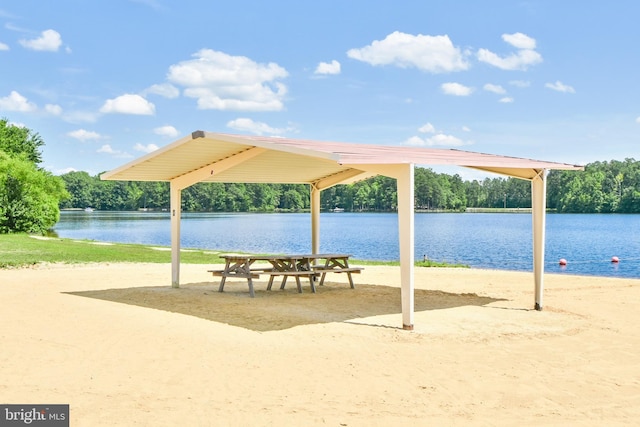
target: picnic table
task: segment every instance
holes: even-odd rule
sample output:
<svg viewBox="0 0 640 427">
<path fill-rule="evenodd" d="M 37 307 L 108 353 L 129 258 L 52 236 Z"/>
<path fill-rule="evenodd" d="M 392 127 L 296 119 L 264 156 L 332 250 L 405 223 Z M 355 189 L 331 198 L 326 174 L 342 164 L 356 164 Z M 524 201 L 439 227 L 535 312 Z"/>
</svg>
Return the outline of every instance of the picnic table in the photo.
<svg viewBox="0 0 640 427">
<path fill-rule="evenodd" d="M 220 256 L 226 261 L 223 270 L 208 270 L 215 276 L 221 276 L 219 292 L 223 292 L 224 286 L 227 278 L 242 278 L 247 280 L 251 297 L 254 297 L 253 279 L 259 278 L 261 274 L 270 275 L 267 290 L 271 290 L 275 277 L 282 276 L 280 289 L 284 289 L 289 276 L 293 276 L 296 280 L 298 292 L 302 292 L 301 276 L 309 279 L 312 292 L 316 293 L 315 281 L 320 275 L 320 286 L 324 284 L 326 274 L 330 272 L 347 274 L 351 289 L 355 287 L 351 274 L 361 272 L 362 268 L 358 267 L 350 267 L 348 262 L 350 255 L 346 254 L 308 254 L 286 255 L 261 255 L 239 254 L 225 254 Z"/>
</svg>

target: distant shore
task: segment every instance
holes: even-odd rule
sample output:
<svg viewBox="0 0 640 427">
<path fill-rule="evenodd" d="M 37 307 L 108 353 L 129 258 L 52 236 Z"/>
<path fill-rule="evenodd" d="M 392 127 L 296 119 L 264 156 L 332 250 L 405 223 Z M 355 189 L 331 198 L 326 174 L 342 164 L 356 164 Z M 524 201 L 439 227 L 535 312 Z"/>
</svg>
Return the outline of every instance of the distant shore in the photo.
<svg viewBox="0 0 640 427">
<path fill-rule="evenodd" d="M 466 208 L 465 212 L 470 213 L 531 213 L 533 209 L 529 208 Z"/>
</svg>

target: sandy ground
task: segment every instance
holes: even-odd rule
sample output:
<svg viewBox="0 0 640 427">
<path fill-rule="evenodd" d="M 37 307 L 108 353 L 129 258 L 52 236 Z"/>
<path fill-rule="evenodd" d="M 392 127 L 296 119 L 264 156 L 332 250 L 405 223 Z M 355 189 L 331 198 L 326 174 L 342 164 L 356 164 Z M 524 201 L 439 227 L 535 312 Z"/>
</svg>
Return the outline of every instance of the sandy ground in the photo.
<svg viewBox="0 0 640 427">
<path fill-rule="evenodd" d="M 170 266 L 147 264 L 101 264 L 72 266 L 52 265 L 26 269 L 0 270 L 0 403 L 69 403 L 72 426 L 245 426 L 280 425 L 303 426 L 533 425 L 637 425 L 640 421 L 640 281 L 546 274 L 544 312 L 533 311 L 533 274 L 465 269 L 417 269 L 415 331 L 402 331 L 398 267 L 368 267 L 356 278 L 356 290 L 350 289 L 344 276 L 336 275 L 314 295 L 307 284 L 299 295 L 292 283 L 284 290 L 265 291 L 266 281 L 258 280 L 256 298 L 249 298 L 246 282 L 229 281 L 223 293 L 217 293 L 217 282 L 205 272 L 212 266 L 184 265 L 181 289 L 170 288 Z"/>
</svg>

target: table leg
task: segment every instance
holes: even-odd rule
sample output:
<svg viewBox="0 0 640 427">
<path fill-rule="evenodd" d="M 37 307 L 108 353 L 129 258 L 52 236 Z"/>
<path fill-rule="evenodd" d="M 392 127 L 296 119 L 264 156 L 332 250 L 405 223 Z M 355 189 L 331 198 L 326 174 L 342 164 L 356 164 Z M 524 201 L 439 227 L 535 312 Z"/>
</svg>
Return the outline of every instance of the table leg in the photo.
<svg viewBox="0 0 640 427">
<path fill-rule="evenodd" d="M 311 267 L 311 261 L 310 259 L 306 259 L 302 262 L 301 267 L 302 269 L 308 271 L 309 273 L 310 286 L 313 293 L 316 293 L 315 282 L 314 284 L 315 278 L 315 273 L 314 275 L 313 270 Z"/>
<path fill-rule="evenodd" d="M 355 286 L 352 278 L 352 274 L 351 272 L 347 272 L 348 277 L 351 289 L 355 289 Z"/>
<path fill-rule="evenodd" d="M 355 286 L 352 278 L 352 274 L 349 270 L 347 273 L 351 289 L 355 289 Z M 347 269 L 349 268 L 348 259 L 344 259 L 344 268 Z"/>
<path fill-rule="evenodd" d="M 253 297 L 255 296 L 253 282 L 251 277 L 249 277 L 248 279 L 248 283 L 250 295 L 250 297 L 254 298 Z"/>
<path fill-rule="evenodd" d="M 320 282 L 319 283 L 320 286 L 323 286 L 324 285 L 324 281 L 327 273 L 325 272 L 323 272 L 321 278 Z"/>
<path fill-rule="evenodd" d="M 225 266 L 224 271 L 222 275 L 221 280 L 219 287 L 219 292 L 223 292 L 224 287 L 226 279 L 226 274 L 229 270 L 230 266 L 230 262 L 228 259 L 225 263 Z"/>
</svg>

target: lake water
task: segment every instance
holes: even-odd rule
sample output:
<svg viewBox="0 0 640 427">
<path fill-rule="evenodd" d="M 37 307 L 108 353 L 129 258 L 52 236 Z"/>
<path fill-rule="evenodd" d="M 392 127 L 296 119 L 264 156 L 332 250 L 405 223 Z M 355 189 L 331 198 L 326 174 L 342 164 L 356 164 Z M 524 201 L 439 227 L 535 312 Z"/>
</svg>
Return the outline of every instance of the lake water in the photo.
<svg viewBox="0 0 640 427">
<path fill-rule="evenodd" d="M 532 234 L 530 213 L 416 213 L 415 218 L 415 259 L 419 260 L 426 256 L 432 260 L 462 263 L 473 267 L 532 271 Z M 545 268 L 547 272 L 640 278 L 640 215 L 592 214 L 547 214 Z M 310 213 L 183 213 L 181 228 L 181 243 L 183 248 L 192 248 L 263 253 L 304 253 L 310 251 Z M 350 253 L 357 259 L 380 260 L 399 260 L 397 215 L 393 213 L 322 213 L 320 221 L 320 248 L 322 252 Z M 170 246 L 170 218 L 168 212 L 95 212 L 91 213 L 79 212 L 62 212 L 60 221 L 54 229 L 60 237 L 126 243 L 135 243 Z M 567 266 L 561 267 L 558 262 L 562 258 L 567 259 Z M 610 261 L 615 255 L 621 260 L 617 264 Z"/>
</svg>

